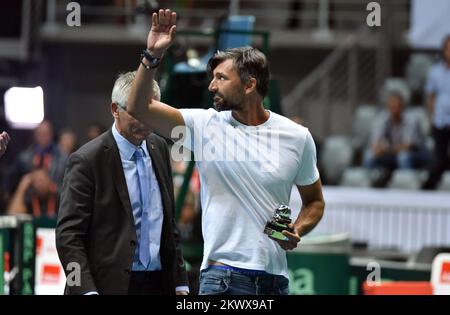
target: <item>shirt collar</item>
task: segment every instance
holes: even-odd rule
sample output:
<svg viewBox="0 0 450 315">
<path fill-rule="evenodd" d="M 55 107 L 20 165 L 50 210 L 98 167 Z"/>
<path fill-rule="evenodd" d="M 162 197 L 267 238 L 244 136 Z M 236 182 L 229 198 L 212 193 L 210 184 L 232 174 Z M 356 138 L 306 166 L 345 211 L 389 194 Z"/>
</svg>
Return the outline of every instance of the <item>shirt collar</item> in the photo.
<svg viewBox="0 0 450 315">
<path fill-rule="evenodd" d="M 118 146 L 121 157 L 126 160 L 132 160 L 135 152 L 135 151 L 139 148 L 129 141 L 119 133 L 116 127 L 116 126 L 115 122 L 112 127 L 112 130 L 113 136 Z M 141 146 L 144 152 L 148 158 L 149 154 L 146 143 L 146 140 L 142 141 Z"/>
</svg>

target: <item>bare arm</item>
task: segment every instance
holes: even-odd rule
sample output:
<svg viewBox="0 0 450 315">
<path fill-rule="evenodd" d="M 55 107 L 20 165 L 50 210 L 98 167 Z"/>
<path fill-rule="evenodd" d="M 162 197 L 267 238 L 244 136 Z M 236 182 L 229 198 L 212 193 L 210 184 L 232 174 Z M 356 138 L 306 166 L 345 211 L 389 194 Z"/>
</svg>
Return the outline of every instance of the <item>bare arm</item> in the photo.
<svg viewBox="0 0 450 315">
<path fill-rule="evenodd" d="M 155 132 L 170 139 L 172 128 L 179 125 L 184 125 L 184 120 L 179 110 L 161 102 L 152 99 L 152 83 L 157 69 L 147 69 L 140 63 L 128 100 L 127 110 L 132 116 L 151 127 Z M 147 39 L 147 49 L 154 57 L 161 58 L 174 40 L 176 28 L 176 13 L 169 10 L 159 10 L 158 14 L 153 12 L 152 19 L 152 26 Z M 147 65 L 150 63 L 144 58 L 143 62 Z"/>
<path fill-rule="evenodd" d="M 27 191 L 31 184 L 32 179 L 31 177 L 31 173 L 30 173 L 23 176 L 11 200 L 7 210 L 7 213 L 12 215 L 17 214 L 22 214 L 27 213 L 27 210 L 25 202 L 25 196 Z"/>
<path fill-rule="evenodd" d="M 289 226 L 294 229 L 292 233 L 286 230 L 282 232 L 288 239 L 285 241 L 277 241 L 284 250 L 291 250 L 297 247 L 299 240 L 300 242 L 301 237 L 310 232 L 319 222 L 323 216 L 325 204 L 322 193 L 322 188 L 320 180 L 319 180 L 312 184 L 307 186 L 297 186 L 301 197 L 303 206 L 295 222 Z"/>
<path fill-rule="evenodd" d="M 298 217 L 294 224 L 294 230 L 296 230 L 300 236 L 302 236 L 308 233 L 318 224 L 321 219 L 323 215 L 325 204 L 322 193 L 322 188 L 320 180 L 319 180 L 313 184 L 306 186 L 297 186 L 302 200 L 303 205 Z"/>
</svg>

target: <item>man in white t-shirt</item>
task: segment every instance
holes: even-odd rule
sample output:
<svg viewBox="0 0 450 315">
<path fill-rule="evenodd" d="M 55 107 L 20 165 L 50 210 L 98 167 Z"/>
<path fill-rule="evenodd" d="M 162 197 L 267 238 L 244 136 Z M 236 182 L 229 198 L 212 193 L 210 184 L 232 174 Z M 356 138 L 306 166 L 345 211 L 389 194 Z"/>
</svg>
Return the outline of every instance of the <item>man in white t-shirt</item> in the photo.
<svg viewBox="0 0 450 315">
<path fill-rule="evenodd" d="M 202 230 L 205 244 L 200 280 L 200 294 L 288 294 L 288 271 L 285 251 L 294 249 L 302 236 L 312 230 L 323 215 L 324 203 L 319 175 L 316 165 L 316 154 L 313 140 L 308 130 L 284 117 L 264 109 L 263 100 L 268 91 L 270 73 L 267 61 L 263 53 L 249 46 L 216 53 L 207 64 L 213 78 L 208 89 L 214 94 L 214 109 L 178 109 L 152 99 L 152 91 L 148 88 L 164 53 L 174 40 L 175 32 L 176 14 L 168 10 L 162 10 L 152 15 L 152 27 L 147 40 L 147 48 L 144 52 L 128 102 L 129 113 L 150 126 L 158 133 L 169 138 L 182 138 L 176 143 L 193 150 L 201 180 Z M 297 186 L 303 202 L 302 210 L 288 230 L 283 230 L 284 240 L 270 239 L 264 232 L 264 227 L 279 206 L 288 204 L 293 184 Z M 177 158 L 178 149 L 173 149 L 173 158 Z"/>
</svg>

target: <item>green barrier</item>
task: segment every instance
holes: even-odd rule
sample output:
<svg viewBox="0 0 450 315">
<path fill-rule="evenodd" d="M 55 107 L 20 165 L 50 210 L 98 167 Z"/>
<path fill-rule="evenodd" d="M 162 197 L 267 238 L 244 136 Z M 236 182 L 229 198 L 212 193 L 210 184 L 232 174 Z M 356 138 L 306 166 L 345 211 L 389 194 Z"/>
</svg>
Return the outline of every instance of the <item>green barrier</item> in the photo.
<svg viewBox="0 0 450 315">
<path fill-rule="evenodd" d="M 22 215 L 18 216 L 8 216 L 0 217 L 0 229 L 2 237 L 2 255 L 4 259 L 7 252 L 8 261 L 4 262 L 3 269 L 7 264 L 8 280 L 3 276 L 3 284 L 2 289 L 4 294 L 18 295 L 30 295 L 34 294 L 35 260 L 35 244 L 36 240 L 35 233 L 35 229 L 32 217 L 28 215 Z M 8 282 L 5 287 L 6 280 Z"/>
<path fill-rule="evenodd" d="M 3 241 L 3 231 L 0 231 L 0 295 L 4 295 L 4 258 Z"/>
<path fill-rule="evenodd" d="M 289 280 L 290 278 L 289 290 L 291 295 L 346 295 L 349 291 L 349 278 L 350 274 L 349 259 L 349 255 L 345 253 L 305 252 L 288 252 L 287 259 L 289 270 Z"/>
<path fill-rule="evenodd" d="M 21 260 L 19 260 L 19 269 L 22 273 L 19 272 L 21 284 L 20 294 L 25 295 L 34 295 L 35 262 L 36 238 L 35 230 L 33 222 L 25 222 L 19 226 L 20 235 L 21 233 L 21 238 L 19 238 L 20 246 L 22 250 Z"/>
</svg>

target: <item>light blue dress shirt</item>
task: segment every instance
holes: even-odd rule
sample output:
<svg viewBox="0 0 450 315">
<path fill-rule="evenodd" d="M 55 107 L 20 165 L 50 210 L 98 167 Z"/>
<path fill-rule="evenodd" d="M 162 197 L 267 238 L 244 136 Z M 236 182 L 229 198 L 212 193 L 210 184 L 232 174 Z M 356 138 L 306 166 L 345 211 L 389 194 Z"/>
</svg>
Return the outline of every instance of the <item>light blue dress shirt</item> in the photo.
<svg viewBox="0 0 450 315">
<path fill-rule="evenodd" d="M 141 218 L 142 211 L 141 207 L 140 192 L 138 181 L 138 176 L 137 167 L 134 154 L 138 147 L 137 147 L 122 136 L 117 130 L 114 123 L 112 130 L 114 138 L 118 146 L 130 200 L 136 227 L 137 237 L 138 242 L 133 260 L 132 271 L 150 271 L 161 270 L 160 251 L 160 245 L 163 217 L 163 211 L 160 190 L 152 165 L 151 156 L 150 158 L 145 139 L 142 143 L 141 146 L 145 154 L 144 160 L 150 181 L 150 189 L 149 193 L 151 202 L 148 211 L 149 215 L 147 219 L 150 221 L 149 226 L 149 233 L 150 261 L 148 266 L 143 266 L 139 259 L 139 249 Z"/>
<path fill-rule="evenodd" d="M 427 94 L 435 94 L 436 98 L 435 99 L 433 125 L 438 128 L 450 127 L 450 69 L 445 62 L 441 62 L 433 65 L 429 73 L 428 78 L 425 89 Z"/>
<path fill-rule="evenodd" d="M 149 178 L 151 178 L 150 188 L 151 192 L 151 209 L 149 210 L 150 228 L 150 233 L 149 237 L 150 241 L 150 250 L 151 260 L 148 266 L 143 266 L 139 260 L 139 246 L 140 232 L 138 228 L 136 229 L 138 242 L 133 259 L 132 271 L 148 271 L 161 270 L 160 253 L 160 240 L 162 228 L 163 212 L 161 196 L 158 183 L 152 166 L 152 162 L 146 144 L 144 140 L 141 145 L 146 156 L 145 163 L 149 172 Z M 140 219 L 141 208 L 141 204 L 139 194 L 138 176 L 136 162 L 133 156 L 137 147 L 126 139 L 118 132 L 114 123 L 112 127 L 113 136 L 118 146 L 122 164 L 135 222 L 135 226 L 140 225 L 136 218 Z M 184 291 L 189 292 L 189 286 L 177 286 L 175 291 L 180 292 Z M 84 294 L 85 295 L 99 295 L 95 290 Z"/>
</svg>

